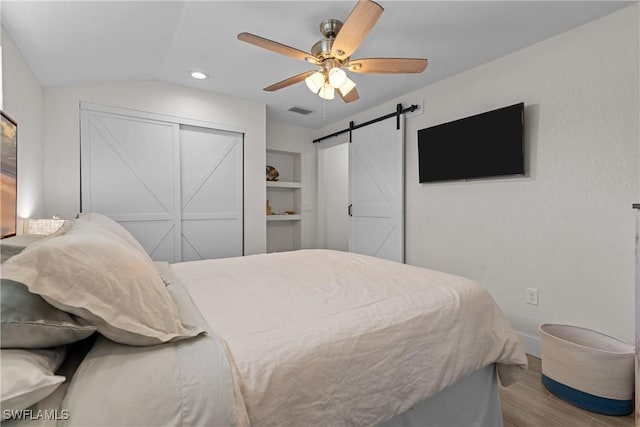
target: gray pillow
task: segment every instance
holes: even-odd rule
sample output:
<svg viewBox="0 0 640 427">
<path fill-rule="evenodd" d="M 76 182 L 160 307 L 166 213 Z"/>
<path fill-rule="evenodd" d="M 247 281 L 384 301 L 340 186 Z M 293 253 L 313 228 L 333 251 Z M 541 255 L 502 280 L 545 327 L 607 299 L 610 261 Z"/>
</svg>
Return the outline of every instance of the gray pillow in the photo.
<svg viewBox="0 0 640 427">
<path fill-rule="evenodd" d="M 78 341 L 87 337 L 97 330 L 95 326 L 82 326 L 67 313 L 56 308 L 45 302 L 43 298 L 38 295 L 30 293 L 24 284 L 8 279 L 0 279 L 0 297 L 1 305 L 0 309 L 1 329 L 0 348 L 15 348 L 32 349 L 54 347 Z"/>
</svg>

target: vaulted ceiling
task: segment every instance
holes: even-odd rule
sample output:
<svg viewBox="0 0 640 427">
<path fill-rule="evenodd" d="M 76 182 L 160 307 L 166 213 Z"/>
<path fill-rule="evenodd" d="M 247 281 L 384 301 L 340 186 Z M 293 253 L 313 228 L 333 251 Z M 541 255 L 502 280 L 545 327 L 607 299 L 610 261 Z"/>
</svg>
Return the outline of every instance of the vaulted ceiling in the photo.
<svg viewBox="0 0 640 427">
<path fill-rule="evenodd" d="M 355 1 L 37 1 L 2 0 L 2 26 L 9 34 L 44 87 L 138 80 L 157 80 L 265 103 L 269 118 L 304 127 L 318 128 L 497 58 L 627 6 L 633 2 L 597 1 L 379 1 L 386 11 L 353 57 L 416 57 L 429 59 L 429 67 L 420 75 L 351 74 L 361 97 L 358 101 L 346 105 L 338 98 L 325 102 L 300 83 L 274 92 L 263 92 L 263 88 L 291 76 L 315 68 L 311 64 L 274 53 L 240 41 L 236 37 L 239 32 L 250 32 L 308 52 L 313 44 L 322 37 L 317 26 L 327 17 L 344 21 L 355 5 Z M 210 76 L 207 80 L 196 81 L 188 74 L 194 70 L 204 71 Z M 306 116 L 287 111 L 294 106 L 314 111 Z"/>
</svg>

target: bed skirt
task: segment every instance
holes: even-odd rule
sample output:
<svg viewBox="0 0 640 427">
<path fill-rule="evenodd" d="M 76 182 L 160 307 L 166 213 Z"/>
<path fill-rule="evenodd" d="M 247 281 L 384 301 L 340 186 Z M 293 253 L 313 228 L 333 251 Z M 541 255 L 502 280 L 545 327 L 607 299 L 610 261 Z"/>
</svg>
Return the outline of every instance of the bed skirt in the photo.
<svg viewBox="0 0 640 427">
<path fill-rule="evenodd" d="M 416 404 L 412 409 L 396 416 L 377 427 L 457 427 L 461 426 L 470 427 L 499 427 L 503 425 L 498 383 L 495 364 L 492 364 L 468 375 L 457 382 L 447 387 L 435 395 Z"/>
</svg>

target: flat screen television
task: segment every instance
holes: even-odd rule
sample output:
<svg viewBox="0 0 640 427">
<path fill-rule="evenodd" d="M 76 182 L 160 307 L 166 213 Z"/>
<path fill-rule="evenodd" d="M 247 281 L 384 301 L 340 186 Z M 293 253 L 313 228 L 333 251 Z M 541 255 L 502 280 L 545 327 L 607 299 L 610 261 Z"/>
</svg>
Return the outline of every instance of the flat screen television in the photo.
<svg viewBox="0 0 640 427">
<path fill-rule="evenodd" d="M 419 183 L 475 179 L 493 177 L 516 176 L 525 174 L 524 125 L 524 102 L 419 130 L 418 131 Z"/>
</svg>

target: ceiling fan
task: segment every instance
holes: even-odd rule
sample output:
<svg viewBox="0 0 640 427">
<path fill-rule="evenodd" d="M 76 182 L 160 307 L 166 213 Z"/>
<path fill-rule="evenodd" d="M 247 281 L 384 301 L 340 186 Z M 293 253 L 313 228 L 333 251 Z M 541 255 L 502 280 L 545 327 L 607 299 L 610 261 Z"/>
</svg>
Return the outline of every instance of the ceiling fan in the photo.
<svg viewBox="0 0 640 427">
<path fill-rule="evenodd" d="M 347 103 L 355 101 L 359 98 L 355 83 L 348 77 L 344 70 L 356 73 L 376 73 L 389 74 L 420 73 L 425 70 L 428 63 L 427 59 L 409 58 L 375 58 L 351 59 L 351 56 L 365 39 L 376 23 L 384 10 L 379 4 L 371 0 L 359 0 L 344 23 L 336 19 L 325 19 L 320 25 L 320 31 L 324 37 L 312 46 L 310 53 L 252 34 L 244 32 L 237 35 L 240 40 L 277 53 L 317 65 L 320 69 L 301 73 L 264 88 L 265 91 L 275 91 L 300 82 L 304 80 L 310 90 L 324 99 L 333 99 L 336 90 L 341 98 Z"/>
</svg>

